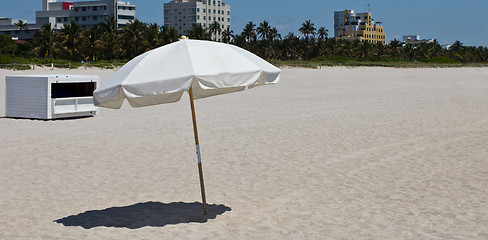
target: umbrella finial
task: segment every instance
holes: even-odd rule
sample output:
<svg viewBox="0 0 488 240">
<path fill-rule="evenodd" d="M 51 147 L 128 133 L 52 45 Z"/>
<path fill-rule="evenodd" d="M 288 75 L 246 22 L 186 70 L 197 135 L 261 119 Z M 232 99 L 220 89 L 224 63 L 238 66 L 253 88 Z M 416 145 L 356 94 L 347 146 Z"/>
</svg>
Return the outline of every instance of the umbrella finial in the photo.
<svg viewBox="0 0 488 240">
<path fill-rule="evenodd" d="M 183 37 L 182 35 L 180 39 L 183 40 L 188 39 L 188 37 L 183 35 Z"/>
</svg>

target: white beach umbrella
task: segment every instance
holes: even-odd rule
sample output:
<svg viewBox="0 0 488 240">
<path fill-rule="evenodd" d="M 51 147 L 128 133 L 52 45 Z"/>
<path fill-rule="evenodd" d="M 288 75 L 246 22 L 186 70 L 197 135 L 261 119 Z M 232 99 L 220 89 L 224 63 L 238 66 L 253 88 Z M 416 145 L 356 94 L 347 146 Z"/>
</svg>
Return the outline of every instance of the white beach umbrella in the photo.
<svg viewBox="0 0 488 240">
<path fill-rule="evenodd" d="M 126 98 L 132 107 L 140 107 L 175 102 L 179 100 L 185 91 L 189 93 L 198 162 L 202 199 L 205 214 L 207 214 L 206 202 L 197 127 L 193 100 L 222 94 L 235 92 L 262 85 L 279 83 L 280 70 L 257 56 L 237 46 L 209 41 L 193 40 L 182 38 L 182 40 L 147 52 L 131 60 L 94 91 L 94 102 L 96 106 L 119 109 Z"/>
</svg>

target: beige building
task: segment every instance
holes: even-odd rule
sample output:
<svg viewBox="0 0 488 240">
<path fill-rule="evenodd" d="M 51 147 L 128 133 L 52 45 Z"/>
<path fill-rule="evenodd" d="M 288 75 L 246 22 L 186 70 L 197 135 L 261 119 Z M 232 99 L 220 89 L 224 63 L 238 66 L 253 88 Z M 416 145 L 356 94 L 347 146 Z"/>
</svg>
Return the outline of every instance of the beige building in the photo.
<svg viewBox="0 0 488 240">
<path fill-rule="evenodd" d="M 383 26 L 381 26 L 381 22 L 375 22 L 372 17 L 372 14 L 368 12 L 364 13 L 355 13 L 354 10 L 345 10 L 343 11 L 339 11 L 334 13 L 334 36 L 336 39 L 347 40 L 358 40 L 362 42 L 366 41 L 373 44 L 386 44 L 386 35 L 384 31 Z"/>
<path fill-rule="evenodd" d="M 222 31 L 228 28 L 230 29 L 231 21 L 230 5 L 226 4 L 224 1 L 218 0 L 174 0 L 169 3 L 164 4 L 164 26 L 174 27 L 180 35 L 183 35 L 192 28 L 194 24 L 199 24 L 204 28 L 208 29 L 213 22 L 218 22 Z M 219 41 L 223 38 L 221 33 L 216 34 L 213 34 L 212 39 Z"/>
</svg>

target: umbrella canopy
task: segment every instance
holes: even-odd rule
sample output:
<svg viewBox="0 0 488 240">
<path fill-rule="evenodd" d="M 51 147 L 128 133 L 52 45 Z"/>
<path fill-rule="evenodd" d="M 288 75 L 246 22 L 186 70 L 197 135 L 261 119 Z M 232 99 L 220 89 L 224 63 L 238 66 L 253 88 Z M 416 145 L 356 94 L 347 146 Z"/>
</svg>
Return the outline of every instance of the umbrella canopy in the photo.
<svg viewBox="0 0 488 240">
<path fill-rule="evenodd" d="M 207 210 L 201 158 L 195 110 L 194 99 L 235 92 L 254 87 L 267 84 L 275 84 L 279 82 L 280 70 L 257 56 L 241 48 L 232 45 L 208 41 L 183 39 L 177 42 L 147 52 L 131 60 L 94 91 L 94 102 L 96 106 L 119 109 L 126 98 L 132 107 L 139 107 L 176 102 L 186 90 L 189 93 L 193 125 L 204 214 L 207 214 Z"/>
<path fill-rule="evenodd" d="M 97 106 L 118 109 L 126 98 L 132 107 L 140 107 L 179 101 L 183 92 L 187 91 L 192 87 L 194 99 L 197 99 L 244 90 L 246 86 L 250 88 L 261 85 L 279 83 L 280 70 L 252 53 L 233 45 L 208 41 L 183 39 L 177 42 L 149 51 L 131 60 L 100 86 L 94 93 L 94 101 Z"/>
</svg>

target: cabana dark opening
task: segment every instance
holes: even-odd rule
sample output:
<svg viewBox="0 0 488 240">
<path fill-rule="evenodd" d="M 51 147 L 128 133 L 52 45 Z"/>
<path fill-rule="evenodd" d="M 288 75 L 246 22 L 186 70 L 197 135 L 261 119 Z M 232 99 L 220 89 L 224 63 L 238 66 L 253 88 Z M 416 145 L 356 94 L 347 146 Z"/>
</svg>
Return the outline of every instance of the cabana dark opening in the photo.
<svg viewBox="0 0 488 240">
<path fill-rule="evenodd" d="M 88 97 L 93 96 L 93 93 L 96 87 L 96 83 L 94 82 L 82 82 L 78 83 L 52 83 L 51 88 L 51 98 L 55 99 L 56 98 L 62 98 L 83 97 Z"/>
</svg>

